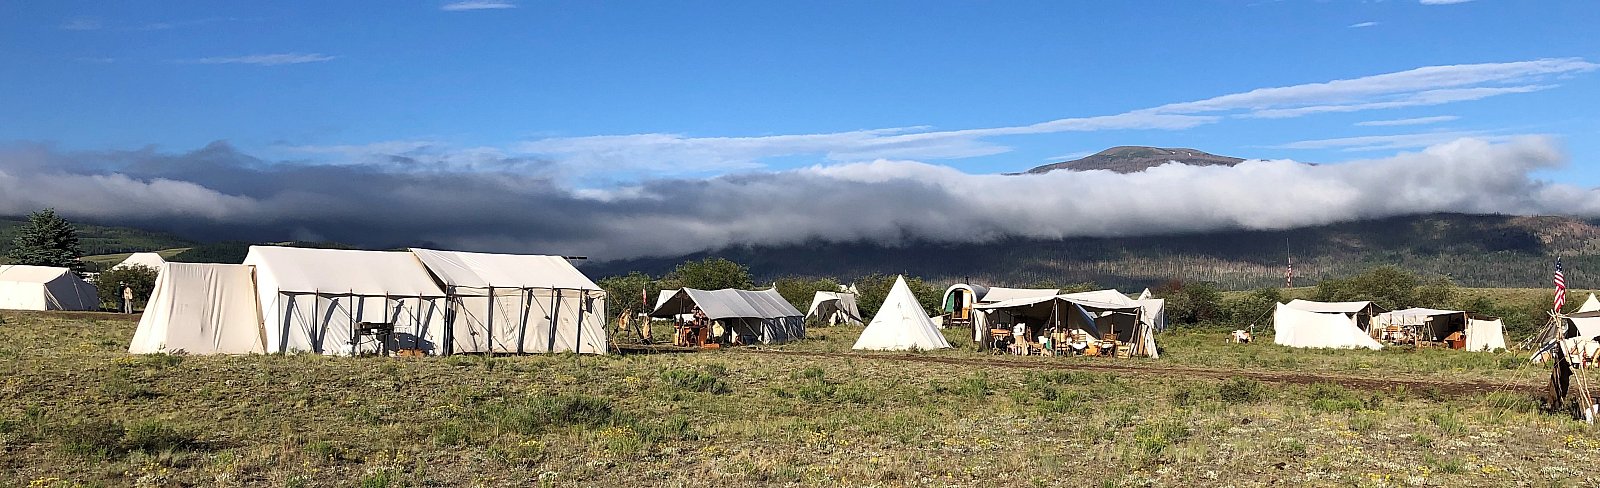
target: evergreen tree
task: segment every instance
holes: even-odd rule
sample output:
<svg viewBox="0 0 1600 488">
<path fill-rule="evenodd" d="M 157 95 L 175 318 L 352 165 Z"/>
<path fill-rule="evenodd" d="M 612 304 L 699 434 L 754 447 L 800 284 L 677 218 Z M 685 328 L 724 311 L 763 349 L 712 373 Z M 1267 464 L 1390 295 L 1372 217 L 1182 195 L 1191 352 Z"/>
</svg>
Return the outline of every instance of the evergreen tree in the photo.
<svg viewBox="0 0 1600 488">
<path fill-rule="evenodd" d="M 19 234 L 13 242 L 13 248 L 7 256 L 15 264 L 72 268 L 75 271 L 83 271 L 84 263 L 79 260 L 81 253 L 75 227 L 69 222 L 56 215 L 53 209 L 46 209 L 29 215 L 27 223 L 22 226 Z"/>
</svg>

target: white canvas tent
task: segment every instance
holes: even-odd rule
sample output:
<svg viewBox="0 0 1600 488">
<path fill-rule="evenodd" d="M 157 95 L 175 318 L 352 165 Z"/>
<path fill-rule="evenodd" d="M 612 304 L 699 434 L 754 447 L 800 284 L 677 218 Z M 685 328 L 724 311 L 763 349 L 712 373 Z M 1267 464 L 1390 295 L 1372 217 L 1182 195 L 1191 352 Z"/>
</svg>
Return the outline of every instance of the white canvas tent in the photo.
<svg viewBox="0 0 1600 488">
<path fill-rule="evenodd" d="M 159 253 L 149 252 L 132 253 L 130 256 L 111 268 L 114 269 L 137 265 L 145 266 L 159 271 L 167 261 Z"/>
<path fill-rule="evenodd" d="M 231 354 L 264 353 L 266 349 L 266 337 L 258 308 L 251 267 L 243 265 L 213 264 L 167 263 L 161 270 L 129 348 L 129 353 L 142 354 L 150 353 Z"/>
<path fill-rule="evenodd" d="M 805 338 L 804 316 L 774 289 L 755 291 L 727 289 L 713 291 L 683 288 L 659 302 L 659 306 L 651 313 L 652 317 L 670 318 L 689 313 L 697 306 L 712 320 L 723 324 L 728 334 L 735 335 L 741 344 L 775 344 Z"/>
<path fill-rule="evenodd" d="M 353 331 L 360 322 L 393 323 L 395 346 L 437 354 L 450 354 L 455 343 L 474 344 L 476 339 L 464 321 L 457 329 L 459 338 L 446 329 L 446 310 L 449 304 L 443 291 L 413 253 L 299 248 L 270 246 L 251 246 L 243 264 L 255 267 L 257 288 L 269 353 L 306 352 L 325 354 L 342 354 L 377 351 L 382 345 L 369 338 L 355 338 Z"/>
<path fill-rule="evenodd" d="M 901 275 L 892 287 L 878 311 L 852 347 L 857 350 L 908 350 L 914 348 L 921 350 L 939 349 L 952 347 L 931 321 Z"/>
<path fill-rule="evenodd" d="M 0 265 L 0 309 L 19 310 L 36 310 L 93 311 L 99 309 L 98 291 L 67 268 L 21 265 Z"/>
<path fill-rule="evenodd" d="M 858 325 L 862 323 L 856 301 L 856 295 L 848 292 L 839 292 L 817 291 L 806 315 L 807 320 L 813 316 L 820 317 L 829 325 L 847 324 Z"/>
<path fill-rule="evenodd" d="M 1357 348 L 1380 349 L 1384 347 L 1358 327 L 1353 317 L 1338 312 L 1320 313 L 1289 306 L 1288 304 L 1277 304 L 1274 314 L 1275 343 L 1291 347 L 1314 348 Z"/>
<path fill-rule="evenodd" d="M 449 302 L 451 329 L 450 353 L 476 352 L 521 353 L 569 352 L 605 354 L 607 350 L 605 327 L 605 292 L 561 256 L 499 254 L 410 249 L 419 261 L 442 285 Z"/>
<path fill-rule="evenodd" d="M 1477 318 L 1465 311 L 1443 310 L 1423 308 L 1411 308 L 1382 313 L 1375 318 L 1374 323 L 1381 327 L 1393 325 L 1409 328 L 1415 330 L 1422 335 L 1422 339 L 1432 341 L 1443 341 L 1453 333 L 1460 332 L 1465 340 L 1464 349 L 1470 351 L 1489 351 L 1506 348 L 1503 331 L 1503 322 L 1499 319 Z"/>
<path fill-rule="evenodd" d="M 1566 318 L 1572 325 L 1578 337 L 1591 337 L 1600 336 L 1600 316 L 1592 317 L 1577 317 L 1567 316 Z M 1600 312 L 1600 300 L 1597 300 L 1595 294 L 1591 293 L 1575 314 L 1581 315 L 1587 312 Z"/>
</svg>

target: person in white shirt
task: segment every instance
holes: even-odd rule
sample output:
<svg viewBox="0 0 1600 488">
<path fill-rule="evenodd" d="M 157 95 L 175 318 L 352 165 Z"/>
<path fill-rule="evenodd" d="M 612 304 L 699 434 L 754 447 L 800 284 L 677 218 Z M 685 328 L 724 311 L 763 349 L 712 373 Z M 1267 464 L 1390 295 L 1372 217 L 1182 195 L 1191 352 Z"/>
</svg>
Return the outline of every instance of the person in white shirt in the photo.
<svg viewBox="0 0 1600 488">
<path fill-rule="evenodd" d="M 1028 329 L 1025 323 L 1019 321 L 1013 328 L 1013 334 L 1014 340 L 1013 345 L 1016 349 L 1018 355 L 1027 355 L 1027 342 Z"/>
</svg>

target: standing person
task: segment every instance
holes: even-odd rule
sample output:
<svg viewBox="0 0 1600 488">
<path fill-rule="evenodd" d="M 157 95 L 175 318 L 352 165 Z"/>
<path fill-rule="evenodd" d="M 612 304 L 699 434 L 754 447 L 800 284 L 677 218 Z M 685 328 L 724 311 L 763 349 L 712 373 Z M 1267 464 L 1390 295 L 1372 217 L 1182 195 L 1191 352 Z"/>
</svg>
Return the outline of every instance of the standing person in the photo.
<svg viewBox="0 0 1600 488">
<path fill-rule="evenodd" d="M 133 311 L 132 303 L 134 298 L 134 293 L 130 286 L 125 284 L 122 291 L 123 305 L 123 313 L 127 314 L 131 314 Z"/>
<path fill-rule="evenodd" d="M 1017 348 L 1017 354 L 1022 355 L 1026 355 L 1028 351 L 1028 338 L 1027 340 L 1028 329 L 1025 323 L 1019 321 L 1013 328 L 1014 347 Z"/>
</svg>

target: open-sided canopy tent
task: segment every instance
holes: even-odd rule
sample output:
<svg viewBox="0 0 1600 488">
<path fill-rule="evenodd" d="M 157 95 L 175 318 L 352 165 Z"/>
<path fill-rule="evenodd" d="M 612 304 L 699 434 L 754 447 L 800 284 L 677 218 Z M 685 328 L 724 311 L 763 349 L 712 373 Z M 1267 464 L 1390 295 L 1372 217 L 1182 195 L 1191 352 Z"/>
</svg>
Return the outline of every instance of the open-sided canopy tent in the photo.
<svg viewBox="0 0 1600 488">
<path fill-rule="evenodd" d="M 255 267 L 258 297 L 262 311 L 268 352 L 311 352 L 325 354 L 343 354 L 375 351 L 382 345 L 373 340 L 362 340 L 352 345 L 355 327 L 361 322 L 393 323 L 394 344 L 400 348 L 419 349 L 432 354 L 451 353 L 456 345 L 470 345 L 478 342 L 464 322 L 456 331 L 447 331 L 446 310 L 449 304 L 443 291 L 413 253 L 300 248 L 269 246 L 251 246 L 243 264 Z"/>
<path fill-rule="evenodd" d="M 1375 318 L 1375 323 L 1380 327 L 1394 325 L 1412 328 L 1420 334 L 1423 340 L 1436 342 L 1445 340 L 1455 333 L 1461 333 L 1465 341 L 1464 349 L 1471 351 L 1490 351 L 1506 348 L 1503 332 L 1503 322 L 1497 318 L 1475 317 L 1464 311 L 1443 310 L 1423 308 L 1412 308 L 1382 313 Z"/>
<path fill-rule="evenodd" d="M 258 309 L 251 267 L 247 265 L 167 263 L 161 269 L 149 300 L 129 348 L 129 353 L 142 354 L 148 353 L 233 354 L 262 353 L 266 352 L 266 336 Z"/>
<path fill-rule="evenodd" d="M 140 253 L 134 253 L 112 268 L 113 269 L 137 265 L 145 266 L 159 271 L 163 265 L 167 262 L 160 254 L 151 252 L 142 252 Z"/>
<path fill-rule="evenodd" d="M 1287 303 L 1288 307 L 1299 310 L 1317 313 L 1336 313 L 1343 314 L 1352 318 L 1360 330 L 1369 331 L 1371 320 L 1378 314 L 1387 310 L 1369 301 L 1331 302 L 1321 302 L 1298 299 L 1294 299 Z"/>
<path fill-rule="evenodd" d="M 67 268 L 21 265 L 0 265 L 0 309 L 42 311 L 46 310 L 89 311 L 100 309 L 97 289 L 83 280 Z"/>
<path fill-rule="evenodd" d="M 1284 304 L 1277 304 L 1274 314 L 1275 343 L 1291 347 L 1314 348 L 1358 348 L 1381 349 L 1383 346 L 1365 332 L 1358 328 L 1353 317 L 1336 311 L 1323 313 L 1310 311 Z"/>
<path fill-rule="evenodd" d="M 677 315 L 689 313 L 698 305 L 709 319 L 721 322 L 744 344 L 760 343 L 771 344 L 804 338 L 805 334 L 803 315 L 773 289 L 754 291 L 727 289 L 713 291 L 684 288 L 676 291 L 664 301 L 651 313 L 652 317 L 670 318 Z"/>
<path fill-rule="evenodd" d="M 976 309 L 1005 314 L 1009 320 L 995 322 L 1018 321 L 1064 331 L 1083 330 L 1097 340 L 1108 334 L 1115 334 L 1118 341 L 1134 345 L 1133 354 L 1152 358 L 1159 357 L 1154 339 L 1154 326 L 1143 318 L 1144 309 L 1141 304 L 1113 290 L 1114 295 L 1102 291 L 1041 297 L 1016 299 L 975 306 Z"/>
<path fill-rule="evenodd" d="M 562 257 L 543 255 L 518 255 L 410 249 L 419 261 L 442 285 L 449 302 L 451 329 L 450 353 L 475 352 L 518 353 L 570 352 L 605 354 L 607 349 L 605 326 L 605 292 Z"/>
<path fill-rule="evenodd" d="M 852 347 L 857 350 L 908 350 L 913 348 L 923 350 L 950 348 L 948 342 L 929 318 L 901 275 L 887 295 L 883 304 Z"/>
<path fill-rule="evenodd" d="M 823 318 L 828 325 L 845 324 L 858 324 L 862 323 L 856 301 L 856 295 L 848 292 L 839 292 L 817 291 L 806 315 L 808 319 L 814 316 Z"/>
</svg>

